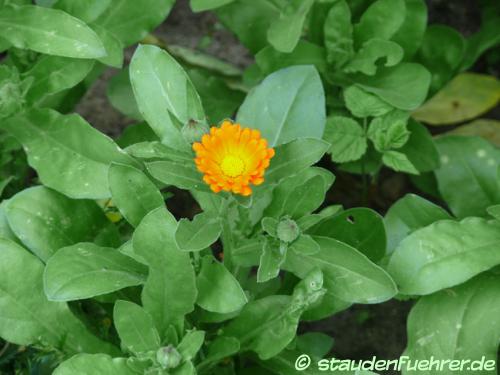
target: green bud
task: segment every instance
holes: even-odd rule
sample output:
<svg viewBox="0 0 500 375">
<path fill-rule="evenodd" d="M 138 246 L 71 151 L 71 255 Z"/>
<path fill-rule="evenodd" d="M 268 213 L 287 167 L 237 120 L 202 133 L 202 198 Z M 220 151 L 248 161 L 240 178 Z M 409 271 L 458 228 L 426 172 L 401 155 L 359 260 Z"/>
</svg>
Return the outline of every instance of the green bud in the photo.
<svg viewBox="0 0 500 375">
<path fill-rule="evenodd" d="M 184 138 L 187 142 L 192 143 L 199 141 L 203 135 L 209 133 L 209 127 L 207 123 L 203 121 L 198 121 L 191 118 L 183 127 L 181 131 Z"/>
<path fill-rule="evenodd" d="M 157 361 L 161 366 L 162 368 L 167 369 L 176 368 L 181 362 L 182 358 L 178 351 L 171 345 L 161 348 L 157 351 L 156 356 Z"/>
<path fill-rule="evenodd" d="M 300 235 L 300 231 L 299 227 L 295 221 L 289 218 L 282 218 L 278 225 L 276 232 L 279 239 L 284 242 L 288 243 L 292 242 Z"/>
</svg>

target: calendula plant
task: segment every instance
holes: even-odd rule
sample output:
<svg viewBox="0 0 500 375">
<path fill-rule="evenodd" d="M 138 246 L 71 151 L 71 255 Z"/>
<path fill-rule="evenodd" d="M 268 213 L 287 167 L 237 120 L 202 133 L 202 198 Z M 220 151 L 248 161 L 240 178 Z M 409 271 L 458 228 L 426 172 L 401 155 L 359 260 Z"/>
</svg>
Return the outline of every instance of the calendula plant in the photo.
<svg viewBox="0 0 500 375">
<path fill-rule="evenodd" d="M 76 2 L 67 0 L 29 2 L 0 0 L 0 46 L 8 55 L 0 64 L 0 117 L 1 171 L 0 192 L 7 186 L 0 210 L 0 338 L 35 352 L 40 359 L 30 371 L 60 375 L 197 374 L 295 374 L 298 356 L 306 353 L 313 361 L 303 374 L 321 373 L 314 362 L 331 354 L 332 338 L 317 332 L 297 333 L 300 322 L 324 319 L 357 304 L 377 304 L 394 298 L 417 300 L 409 316 L 406 354 L 412 359 L 496 360 L 500 338 L 500 196 L 497 177 L 500 152 L 485 138 L 448 135 L 433 138 L 419 119 L 428 123 L 440 96 L 455 90 L 457 76 L 440 92 L 441 87 L 496 42 L 491 21 L 485 22 L 485 30 L 470 39 L 460 59 L 447 51 L 436 57 L 450 62 L 450 69 L 424 67 L 434 53 L 435 33 L 452 34 L 441 29 L 427 33 L 422 1 L 191 1 L 194 10 L 216 9 L 216 13 L 256 56 L 257 64 L 245 72 L 215 58 L 164 42 L 148 33 L 166 17 L 173 2 L 165 0 L 130 1 L 122 0 Z M 384 217 L 368 207 L 346 209 L 325 199 L 336 178 L 331 171 L 316 165 L 326 154 L 351 172 L 374 175 L 383 165 L 412 174 L 424 173 L 414 182 L 440 205 L 412 193 L 393 203 Z M 123 48 L 141 41 L 130 61 L 108 84 L 109 101 L 128 117 L 142 122 L 128 128 L 114 141 L 72 111 L 84 92 L 107 66 L 122 67 Z M 180 197 L 191 197 L 196 207 L 187 217 L 174 216 L 171 202 L 189 205 Z M 498 103 L 499 81 L 487 78 L 488 97 L 486 108 Z M 352 370 L 346 363 L 330 372 L 360 374 L 371 371 Z M 28 188 L 10 184 L 14 181 L 27 181 Z M 430 90 L 437 95 L 422 106 Z M 23 148 L 31 173 L 20 155 Z M 301 39 L 304 29 L 310 40 Z"/>
</svg>

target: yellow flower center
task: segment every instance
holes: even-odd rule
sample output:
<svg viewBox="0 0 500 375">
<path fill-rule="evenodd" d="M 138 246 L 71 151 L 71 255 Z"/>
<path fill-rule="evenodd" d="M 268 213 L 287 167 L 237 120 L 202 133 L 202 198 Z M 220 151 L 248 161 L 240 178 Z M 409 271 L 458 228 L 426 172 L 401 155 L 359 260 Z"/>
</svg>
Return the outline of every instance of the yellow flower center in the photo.
<svg viewBox="0 0 500 375">
<path fill-rule="evenodd" d="M 245 169 L 245 164 L 243 160 L 239 157 L 231 155 L 228 155 L 224 157 L 220 166 L 222 171 L 224 175 L 231 177 L 236 177 L 242 175 Z"/>
</svg>

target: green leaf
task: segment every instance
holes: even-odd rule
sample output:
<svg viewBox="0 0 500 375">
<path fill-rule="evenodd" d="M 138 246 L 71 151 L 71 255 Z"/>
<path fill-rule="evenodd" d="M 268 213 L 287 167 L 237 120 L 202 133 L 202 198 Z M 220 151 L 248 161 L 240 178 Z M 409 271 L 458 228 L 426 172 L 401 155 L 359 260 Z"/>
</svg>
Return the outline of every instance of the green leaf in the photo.
<svg viewBox="0 0 500 375">
<path fill-rule="evenodd" d="M 314 65 L 317 70 L 322 74 L 327 71 L 326 54 L 324 47 L 300 39 L 295 48 L 289 53 L 284 53 L 277 51 L 272 46 L 267 46 L 258 52 L 255 57 L 256 62 L 262 73 L 266 75 L 287 67 L 294 65 Z"/>
<path fill-rule="evenodd" d="M 119 73 L 112 77 L 109 82 L 107 87 L 106 94 L 109 101 L 114 108 L 128 117 L 140 121 L 143 119 L 140 113 L 135 100 L 134 95 L 129 76 L 129 69 L 122 69 Z"/>
<path fill-rule="evenodd" d="M 309 230 L 308 233 L 319 236 L 329 237 L 343 242 L 355 248 L 365 255 L 374 262 L 379 260 L 385 255 L 387 242 L 385 229 L 383 219 L 378 213 L 368 208 L 354 208 L 342 212 L 328 219 L 324 220 Z"/>
<path fill-rule="evenodd" d="M 140 306 L 134 303 L 127 301 L 119 300 L 115 303 L 113 312 L 114 324 L 120 338 L 122 347 L 135 354 L 156 350 L 160 347 L 160 340 L 159 335 L 153 323 L 152 317 Z"/>
<path fill-rule="evenodd" d="M 1 35 L 17 48 L 28 49 L 45 54 L 77 58 L 97 58 L 105 56 L 106 52 L 102 43 L 97 34 L 82 21 L 59 10 L 30 5 L 15 7 L 4 6 L 0 12 L 0 27 L 7 31 Z"/>
<path fill-rule="evenodd" d="M 151 314 L 162 339 L 169 326 L 178 322 L 186 314 L 193 311 L 197 293 L 195 282 L 195 276 L 193 267 L 191 263 L 189 254 L 179 250 L 176 245 L 174 235 L 177 225 L 174 217 L 164 208 L 159 208 L 147 214 L 133 234 L 133 247 L 135 252 L 146 260 L 149 266 L 149 275 L 142 293 L 142 301 L 144 308 Z"/>
<path fill-rule="evenodd" d="M 295 252 L 299 255 L 301 254 L 312 255 L 321 251 L 320 247 L 316 241 L 310 236 L 305 234 L 301 234 L 296 240 L 291 243 L 289 247 L 291 251 Z"/>
<path fill-rule="evenodd" d="M 20 240 L 18 239 L 10 227 L 9 223 L 8 222 L 5 210 L 7 201 L 2 201 L 0 204 L 0 238 L 7 239 L 19 244 L 21 244 Z"/>
<path fill-rule="evenodd" d="M 417 110 L 412 114 L 415 119 L 432 125 L 447 125 L 461 122 L 472 119 L 482 114 L 495 107 L 500 99 L 500 83 L 495 77 L 473 73 L 463 73 L 458 75 L 441 90 Z"/>
<path fill-rule="evenodd" d="M 90 0 L 81 0 L 77 1 L 69 0 L 56 0 L 53 5 L 54 8 L 62 10 L 77 18 L 82 20 L 87 23 L 89 23 L 93 21 L 101 15 L 111 4 L 112 0 L 102 0 L 98 1 Z"/>
<path fill-rule="evenodd" d="M 23 190 L 10 199 L 5 207 L 5 212 L 10 226 L 18 238 L 34 253 L 41 259 L 45 261 L 60 248 L 81 242 L 96 241 L 101 245 L 108 245 L 112 246 L 116 244 L 115 240 L 118 235 L 115 229 L 95 202 L 84 200 L 72 200 L 63 195 L 44 187 L 40 186 Z M 97 241 L 96 237 L 101 237 L 103 241 Z M 106 239 L 106 234 L 111 235 Z"/>
<path fill-rule="evenodd" d="M 465 370 L 470 366 L 471 361 L 475 362 L 476 370 L 478 363 L 485 363 L 482 373 L 495 373 L 495 363 L 497 362 L 498 342 L 500 335 L 500 281 L 498 275 L 483 274 L 468 282 L 455 288 L 443 291 L 421 298 L 411 311 L 408 320 L 408 345 L 404 354 L 410 357 L 412 361 L 422 360 L 431 358 L 435 361 L 440 361 L 452 359 L 459 362 L 465 360 Z M 457 373 L 457 371 L 450 371 L 445 365 L 443 373 Z M 419 374 L 432 374 L 436 371 L 419 371 Z M 411 371 L 403 371 L 403 374 L 411 374 Z"/>
<path fill-rule="evenodd" d="M 190 5 L 193 12 L 200 12 L 214 9 L 230 3 L 234 1 L 235 0 L 190 0 Z"/>
<path fill-rule="evenodd" d="M 194 163 L 194 159 L 191 159 L 191 165 L 184 163 L 168 161 L 159 161 L 148 163 L 146 163 L 148 172 L 156 179 L 164 184 L 177 186 L 182 189 L 194 189 L 206 192 L 210 192 L 208 185 L 203 182 L 201 173 L 197 171 Z"/>
<path fill-rule="evenodd" d="M 324 279 L 324 287 L 328 290 L 325 298 L 329 296 L 341 301 L 356 303 L 379 303 L 393 297 L 397 291 L 395 284 L 388 274 L 381 268 L 372 262 L 364 255 L 352 247 L 337 240 L 325 237 L 313 237 L 320 246 L 321 252 L 312 255 L 302 254 L 298 255 L 293 252 L 288 253 L 283 268 L 295 274 L 299 277 L 303 277 L 311 270 L 318 267 L 323 271 Z"/>
<path fill-rule="evenodd" d="M 401 241 L 413 232 L 440 220 L 451 219 L 453 218 L 442 208 L 423 198 L 413 194 L 407 194 L 392 205 L 385 215 L 384 222 L 387 233 L 388 249 L 388 253 L 392 253 Z"/>
<path fill-rule="evenodd" d="M 136 375 L 137 373 L 130 368 L 126 358 L 113 358 L 107 355 L 101 354 L 78 354 L 60 364 L 55 370 L 53 375 L 72 375 L 76 374 L 83 375 Z"/>
<path fill-rule="evenodd" d="M 431 88 L 431 92 L 435 92 L 448 82 L 455 73 L 462 60 L 465 48 L 465 43 L 464 39 L 460 33 L 454 29 L 450 27 L 442 25 L 430 25 L 426 30 L 422 44 L 417 54 L 417 60 L 429 70 L 432 75 Z"/>
<path fill-rule="evenodd" d="M 43 184 L 56 190 L 72 198 L 79 199 L 85 198 L 94 199 L 110 197 L 107 174 L 109 166 L 112 162 L 130 165 L 136 164 L 134 160 L 118 147 L 110 138 L 93 128 L 82 118 L 76 114 L 64 115 L 49 109 L 32 109 L 27 112 L 10 118 L 3 122 L 0 126 L 6 129 L 22 143 L 28 155 L 28 162 L 37 172 Z"/>
<path fill-rule="evenodd" d="M 332 347 L 334 342 L 333 338 L 324 333 L 318 332 L 308 332 L 298 336 L 297 337 L 296 343 L 298 351 L 310 353 L 318 358 L 322 358 L 326 356 L 330 351 Z"/>
<path fill-rule="evenodd" d="M 324 41 L 327 52 L 327 56 L 328 62 L 333 63 L 336 67 L 340 67 L 350 60 L 354 53 L 353 44 L 353 27 L 351 23 L 351 12 L 346 0 L 340 0 L 333 4 L 328 12 L 324 25 Z"/>
<path fill-rule="evenodd" d="M 382 156 L 382 160 L 385 165 L 390 168 L 394 170 L 399 172 L 403 172 L 413 174 L 419 174 L 419 171 L 415 167 L 410 161 L 406 155 L 400 152 L 391 150 L 389 151 L 385 151 Z"/>
<path fill-rule="evenodd" d="M 417 51 L 422 42 L 427 25 L 427 7 L 425 1 L 421 0 L 405 0 L 406 10 L 406 15 L 404 20 L 397 32 L 393 35 L 392 40 L 398 44 L 404 49 L 405 59 L 407 61 L 411 59 Z"/>
<path fill-rule="evenodd" d="M 273 239 L 267 239 L 264 243 L 263 249 L 260 257 L 259 266 L 257 274 L 257 282 L 261 283 L 266 282 L 278 276 L 281 266 L 284 262 L 286 258 L 287 248 L 287 244 Z"/>
<path fill-rule="evenodd" d="M 179 345 L 178 345 L 177 349 L 181 355 L 184 361 L 189 361 L 195 357 L 197 353 L 201 348 L 204 342 L 205 336 L 205 332 L 198 330 L 194 330 L 188 332 L 183 338 Z"/>
<path fill-rule="evenodd" d="M 130 146 L 136 146 L 136 144 L 142 143 L 142 147 L 154 142 L 156 146 L 157 145 L 164 146 L 158 142 L 158 138 L 149 126 L 145 122 L 141 122 L 136 124 L 128 125 L 123 131 L 120 136 L 116 139 L 116 143 L 123 148 L 127 148 L 125 151 L 131 155 L 140 158 L 140 156 L 136 156 L 131 150 Z"/>
<path fill-rule="evenodd" d="M 369 75 L 373 75 L 376 73 L 381 60 L 385 60 L 384 66 L 388 67 L 396 65 L 402 60 L 404 53 L 403 49 L 398 44 L 388 40 L 373 38 L 363 43 L 363 44 L 356 54 L 343 69 L 345 72 L 350 73 L 360 72 Z"/>
<path fill-rule="evenodd" d="M 107 29 L 110 33 L 114 35 L 127 47 L 141 40 L 151 31 L 163 22 L 169 13 L 174 3 L 174 0 L 143 0 L 140 2 L 130 2 L 127 0 L 112 0 L 110 5 L 94 22 Z"/>
<path fill-rule="evenodd" d="M 478 119 L 468 123 L 455 128 L 448 132 L 448 134 L 468 136 L 479 136 L 495 145 L 495 146 L 500 147 L 500 121 L 496 120 L 486 119 Z"/>
<path fill-rule="evenodd" d="M 267 40 L 267 31 L 271 23 L 280 17 L 280 10 L 272 0 L 236 0 L 231 3 L 217 9 L 216 14 L 223 24 L 236 35 L 243 45 L 249 49 L 252 53 L 256 53 L 263 48 L 268 45 Z"/>
<path fill-rule="evenodd" d="M 195 215 L 192 221 L 184 218 L 179 221 L 175 234 L 175 240 L 180 250 L 187 251 L 200 251 L 212 245 L 220 236 L 222 228 L 219 218 L 213 216 L 206 212 Z"/>
<path fill-rule="evenodd" d="M 360 118 L 382 116 L 393 110 L 393 107 L 376 96 L 367 92 L 356 85 L 352 85 L 344 90 L 343 94 L 346 106 L 353 115 Z"/>
<path fill-rule="evenodd" d="M 102 341 L 90 333 L 82 322 L 73 315 L 66 303 L 48 301 L 43 291 L 42 278 L 44 267 L 42 262 L 23 248 L 10 240 L 0 239 L 0 252 L 2 256 L 2 262 L 0 262 L 0 292 L 0 336 L 7 341 L 20 345 L 48 345 L 62 350 L 68 354 L 74 354 L 79 352 L 116 354 L 118 350 L 108 343 Z"/>
<path fill-rule="evenodd" d="M 417 230 L 401 241 L 391 257 L 388 270 L 404 294 L 411 294 L 424 295 L 459 284 L 469 279 L 477 274 L 500 264 L 500 255 L 497 250 L 500 243 L 500 223 L 479 218 L 468 218 L 458 222 L 447 220 L 439 221 L 424 228 Z"/>
<path fill-rule="evenodd" d="M 112 199 L 114 204 L 129 223 L 136 227 L 145 215 L 156 208 L 165 206 L 164 200 L 160 192 L 153 182 L 141 171 L 135 168 L 125 165 L 112 163 L 110 167 L 108 177 Z"/>
<path fill-rule="evenodd" d="M 163 143 L 176 149 L 184 150 L 188 148 L 188 144 L 181 135 L 180 127 L 192 119 L 202 121 L 205 117 L 200 99 L 191 81 L 181 66 L 165 51 L 155 46 L 149 45 L 140 45 L 135 52 L 130 65 L 130 78 L 140 113 L 160 138 Z"/>
<path fill-rule="evenodd" d="M 261 221 L 261 225 L 263 230 L 268 234 L 273 237 L 277 237 L 277 227 L 279 223 L 280 222 L 276 219 L 272 217 L 264 217 Z"/>
<path fill-rule="evenodd" d="M 285 5 L 280 14 L 279 18 L 272 22 L 267 32 L 268 41 L 276 50 L 287 53 L 293 51 L 301 36 L 303 29 L 305 20 L 315 0 L 292 0 Z"/>
<path fill-rule="evenodd" d="M 225 266 L 221 263 L 217 262 L 213 256 L 209 255 L 202 258 L 201 271 L 197 277 L 196 284 L 198 291 L 198 297 L 196 303 L 204 309 L 208 311 L 219 313 L 228 313 L 236 311 L 242 308 L 248 301 L 246 296 L 239 283 Z"/>
<path fill-rule="evenodd" d="M 330 144 L 319 139 L 309 138 L 305 138 L 301 139 L 298 139 L 286 144 L 281 145 L 275 148 L 275 155 L 271 161 L 270 166 L 266 172 L 265 177 L 267 183 L 275 183 L 286 177 L 296 174 L 309 166 L 314 164 L 320 160 L 323 155 L 329 148 Z"/>
<path fill-rule="evenodd" d="M 432 171 L 439 167 L 439 154 L 431 134 L 427 128 L 414 120 L 410 118 L 407 127 L 410 134 L 408 141 L 398 150 L 402 153 L 405 154 L 408 159 L 419 172 L 427 172 Z"/>
<path fill-rule="evenodd" d="M 495 219 L 500 220 L 500 205 L 495 205 L 487 208 L 487 210 L 488 214 L 495 218 Z"/>
<path fill-rule="evenodd" d="M 136 143 L 131 145 L 126 148 L 127 153 L 137 158 L 144 159 L 165 159 L 179 163 L 186 164 L 194 164 L 194 154 L 189 151 L 182 151 L 173 149 L 158 142 L 153 140 L 154 141 Z"/>
<path fill-rule="evenodd" d="M 48 299 L 52 301 L 68 301 L 91 298 L 96 296 L 105 294 L 131 286 L 139 285 L 145 282 L 145 272 L 144 267 L 115 249 L 97 246 L 92 243 L 80 243 L 75 245 L 59 249 L 48 261 L 44 273 L 44 289 Z"/>
<path fill-rule="evenodd" d="M 364 131 L 357 121 L 348 117 L 338 116 L 331 116 L 333 117 L 328 117 L 324 137 L 325 140 L 331 144 L 329 152 L 333 161 L 341 163 L 360 159 L 362 155 L 366 152 L 367 146 L 366 136 Z"/>
<path fill-rule="evenodd" d="M 289 216 L 294 219 L 297 219 L 316 210 L 323 203 L 326 192 L 326 189 L 323 177 L 318 175 L 309 179 L 295 188 L 288 196 L 284 203 L 282 211 L 284 214 Z"/>
<path fill-rule="evenodd" d="M 205 358 L 201 361 L 197 367 L 200 371 L 215 364 L 220 361 L 237 353 L 240 349 L 240 344 L 238 340 L 232 337 L 219 336 L 213 341 L 209 344 L 208 348 L 208 352 Z"/>
<path fill-rule="evenodd" d="M 123 50 L 123 46 L 120 40 L 110 32 L 106 29 L 97 24 L 93 24 L 92 27 L 99 37 L 105 48 L 107 55 L 99 59 L 100 62 L 106 65 L 117 68 L 121 68 L 123 64 L 124 56 Z"/>
<path fill-rule="evenodd" d="M 41 56 L 28 72 L 23 73 L 23 77 L 33 77 L 33 81 L 26 95 L 26 100 L 32 103 L 38 103 L 47 96 L 74 87 L 88 75 L 94 65 L 93 60 L 75 59 L 48 55 L 50 56 Z"/>
<path fill-rule="evenodd" d="M 353 80 L 362 88 L 376 95 L 394 107 L 404 110 L 413 110 L 419 107 L 426 99 L 431 79 L 430 73 L 421 65 L 412 63 L 401 63 L 393 67 L 380 67 L 375 76 L 355 75 Z"/>
<path fill-rule="evenodd" d="M 496 177 L 498 166 L 500 162 L 500 151 L 488 142 L 478 137 L 447 136 L 436 139 L 436 145 L 439 151 L 441 163 L 441 167 L 435 171 L 438 184 L 439 191 L 455 216 L 461 218 L 469 216 L 484 216 L 486 208 L 500 202 L 500 193 Z"/>
<path fill-rule="evenodd" d="M 268 142 L 271 147 L 277 146 L 303 137 L 322 138 L 325 122 L 325 103 L 323 87 L 318 73 L 313 66 L 294 66 L 277 71 L 270 75 L 258 86 L 249 93 L 239 110 L 237 117 L 237 122 L 249 127 L 260 130 L 263 136 Z"/>
<path fill-rule="evenodd" d="M 354 37 L 356 45 L 360 46 L 371 38 L 376 35 L 379 38 L 389 40 L 396 33 L 403 23 L 406 15 L 406 8 L 404 0 L 377 0 L 370 5 L 363 13 L 359 22 L 354 27 Z M 387 14 L 392 15 L 387 18 Z"/>
<path fill-rule="evenodd" d="M 395 110 L 382 117 L 378 117 L 372 120 L 369 127 L 368 136 L 373 143 L 377 151 L 382 152 L 393 149 L 398 149 L 405 145 L 409 138 L 410 134 L 406 127 L 408 120 L 409 114 L 402 111 Z"/>
</svg>

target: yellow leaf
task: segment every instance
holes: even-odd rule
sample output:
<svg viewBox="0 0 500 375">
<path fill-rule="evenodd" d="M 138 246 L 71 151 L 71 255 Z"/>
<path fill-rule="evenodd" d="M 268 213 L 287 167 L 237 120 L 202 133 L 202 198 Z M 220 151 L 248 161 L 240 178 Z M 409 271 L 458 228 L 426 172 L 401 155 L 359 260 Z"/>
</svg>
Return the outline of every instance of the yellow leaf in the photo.
<svg viewBox="0 0 500 375">
<path fill-rule="evenodd" d="M 479 119 L 474 121 L 467 124 L 461 126 L 447 133 L 450 134 L 461 135 L 468 136 L 479 136 L 489 141 L 495 145 L 500 147 L 500 121 L 487 119 Z"/>
</svg>

